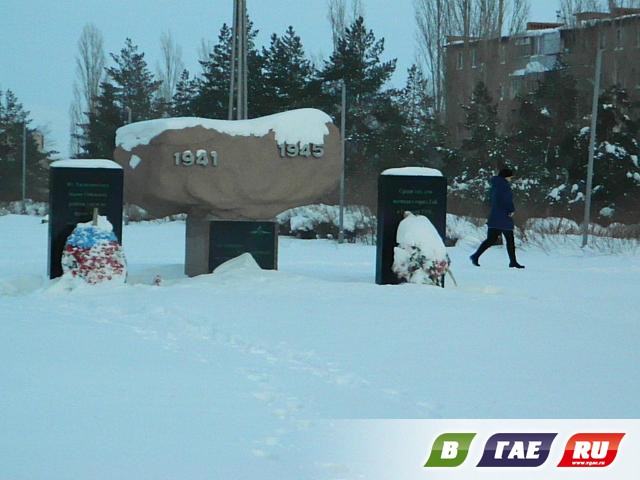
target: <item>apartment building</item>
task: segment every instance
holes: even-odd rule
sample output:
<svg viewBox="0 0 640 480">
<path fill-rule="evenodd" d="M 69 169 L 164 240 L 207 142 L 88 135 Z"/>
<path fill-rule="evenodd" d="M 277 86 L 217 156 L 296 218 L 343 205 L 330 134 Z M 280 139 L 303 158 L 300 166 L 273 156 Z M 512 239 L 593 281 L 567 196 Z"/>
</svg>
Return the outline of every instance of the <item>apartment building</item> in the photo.
<svg viewBox="0 0 640 480">
<path fill-rule="evenodd" d="M 464 127 L 465 116 L 461 105 L 468 101 L 476 84 L 481 81 L 485 83 L 498 107 L 498 111 L 503 127 L 507 130 L 510 116 L 517 107 L 516 97 L 535 90 L 539 81 L 551 72 L 556 71 L 560 61 L 577 80 L 577 85 L 584 101 L 579 106 L 580 114 L 589 114 L 592 95 L 596 56 L 598 48 L 603 48 L 602 89 L 617 84 L 627 89 L 633 98 L 640 99 L 640 9 L 616 8 L 608 12 L 586 12 L 576 15 L 577 25 L 571 29 L 555 23 L 529 23 L 526 32 L 517 35 L 486 39 L 474 39 L 450 38 L 446 50 L 445 81 L 446 123 L 453 139 L 457 144 L 469 134 Z"/>
</svg>

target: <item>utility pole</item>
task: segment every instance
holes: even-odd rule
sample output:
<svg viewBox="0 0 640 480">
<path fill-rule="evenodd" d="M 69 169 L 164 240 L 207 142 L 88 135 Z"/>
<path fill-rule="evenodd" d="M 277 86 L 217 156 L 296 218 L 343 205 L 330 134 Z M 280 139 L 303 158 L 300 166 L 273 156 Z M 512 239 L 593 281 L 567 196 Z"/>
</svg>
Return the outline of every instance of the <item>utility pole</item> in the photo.
<svg viewBox="0 0 640 480">
<path fill-rule="evenodd" d="M 344 243 L 344 214 L 345 192 L 345 160 L 346 156 L 345 154 L 346 138 L 345 140 L 346 132 L 346 83 L 344 79 L 342 79 L 341 84 L 342 89 L 341 110 L 341 135 L 342 169 L 340 184 L 340 198 L 339 221 L 339 235 L 338 239 L 339 243 Z"/>
<path fill-rule="evenodd" d="M 23 133 L 22 156 L 22 182 L 21 180 L 22 188 L 22 200 L 23 206 L 26 199 L 26 157 L 27 135 L 27 130 L 26 119 L 23 123 Z"/>
<path fill-rule="evenodd" d="M 589 149 L 588 166 L 586 184 L 585 211 L 584 211 L 582 247 L 586 246 L 588 242 L 588 231 L 590 223 L 594 162 L 597 122 L 600 88 L 603 50 L 598 39 L 597 53 L 596 58 L 596 69 L 594 83 L 590 136 Z"/>
<path fill-rule="evenodd" d="M 228 120 L 248 118 L 248 42 L 247 19 L 246 0 L 234 0 L 233 24 L 232 33 L 231 74 L 229 97 Z"/>
</svg>

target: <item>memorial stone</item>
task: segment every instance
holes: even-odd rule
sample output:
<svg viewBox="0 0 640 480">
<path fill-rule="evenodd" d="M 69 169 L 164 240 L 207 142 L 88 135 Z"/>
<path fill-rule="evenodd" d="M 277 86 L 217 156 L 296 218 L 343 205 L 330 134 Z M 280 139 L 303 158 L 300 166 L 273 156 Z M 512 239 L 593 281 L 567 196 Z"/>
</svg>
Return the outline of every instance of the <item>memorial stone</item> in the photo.
<svg viewBox="0 0 640 480">
<path fill-rule="evenodd" d="M 116 163 L 109 160 L 60 160 L 50 164 L 49 193 L 48 275 L 52 279 L 62 276 L 61 256 L 67 239 L 78 223 L 92 221 L 94 209 L 98 209 L 99 214 L 107 217 L 120 244 L 122 244 L 123 180 L 123 169 Z"/>
<path fill-rule="evenodd" d="M 380 176 L 378 184 L 378 216 L 377 239 L 376 284 L 397 284 L 402 283 L 392 270 L 396 240 L 397 229 L 406 211 L 427 217 L 434 226 L 444 241 L 446 234 L 446 197 L 447 189 L 446 180 L 438 170 L 426 168 L 410 167 L 385 170 Z"/>
</svg>

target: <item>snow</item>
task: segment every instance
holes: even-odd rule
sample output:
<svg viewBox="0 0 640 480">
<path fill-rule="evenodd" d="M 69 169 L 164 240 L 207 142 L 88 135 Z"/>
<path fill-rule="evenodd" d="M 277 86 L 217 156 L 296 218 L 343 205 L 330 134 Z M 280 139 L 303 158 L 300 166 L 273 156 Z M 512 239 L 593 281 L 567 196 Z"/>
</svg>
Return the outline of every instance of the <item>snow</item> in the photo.
<svg viewBox="0 0 640 480">
<path fill-rule="evenodd" d="M 605 207 L 600 210 L 599 214 L 604 217 L 610 218 L 611 217 L 615 214 L 615 209 L 614 209 L 610 207 Z"/>
<path fill-rule="evenodd" d="M 436 229 L 427 217 L 407 212 L 398 227 L 396 239 L 398 246 L 394 248 L 394 258 L 392 270 L 399 278 L 410 283 L 442 286 L 441 279 L 449 269 L 450 263 L 445 246 Z"/>
<path fill-rule="evenodd" d="M 543 107 L 540 113 L 544 116 L 550 117 L 550 113 L 547 107 Z"/>
<path fill-rule="evenodd" d="M 317 204 L 290 209 L 278 215 L 277 220 L 279 224 L 284 226 L 288 223 L 289 228 L 292 233 L 306 232 L 316 230 L 323 225 L 330 225 L 337 229 L 339 228 L 339 219 L 340 207 L 336 205 Z M 345 206 L 343 213 L 343 228 L 345 232 L 354 233 L 369 230 L 375 223 L 375 219 L 368 208 L 356 206 Z"/>
<path fill-rule="evenodd" d="M 113 226 L 109 221 L 106 216 L 98 215 L 95 227 L 100 230 L 107 232 L 113 232 Z M 78 223 L 78 226 L 88 228 L 94 227 L 93 221 L 88 221 L 90 222 Z"/>
<path fill-rule="evenodd" d="M 121 169 L 123 168 L 114 161 L 103 159 L 67 159 L 65 160 L 61 160 L 55 161 L 50 164 L 50 168 L 91 168 L 114 169 Z"/>
<path fill-rule="evenodd" d="M 539 61 L 532 61 L 527 63 L 526 67 L 523 69 L 518 69 L 511 73 L 511 76 L 523 76 L 531 74 L 548 72 L 553 70 L 553 67 L 546 66 Z"/>
<path fill-rule="evenodd" d="M 134 154 L 135 155 L 131 155 L 130 159 L 129 164 L 132 169 L 136 169 L 139 164 L 141 163 L 142 159 L 138 156 Z"/>
<path fill-rule="evenodd" d="M 200 127 L 233 136 L 254 136 L 261 137 L 273 130 L 277 143 L 323 144 L 325 135 L 329 133 L 327 123 L 332 123 L 331 118 L 325 113 L 317 109 L 305 108 L 280 113 L 268 116 L 246 120 L 217 120 L 193 117 L 164 118 L 133 123 L 119 128 L 116 133 L 116 145 L 129 151 L 140 145 L 147 145 L 157 136 L 168 130 L 179 130 L 187 128 Z"/>
<path fill-rule="evenodd" d="M 420 167 L 405 167 L 401 168 L 393 168 L 382 171 L 382 175 L 399 176 L 420 176 L 443 177 L 441 171 L 432 168 Z"/>
<path fill-rule="evenodd" d="M 519 245 L 519 260 L 528 267 L 523 272 L 508 268 L 504 247 L 493 247 L 482 256 L 480 269 L 467 260 L 487 231 L 460 218 L 448 224 L 462 239 L 448 251 L 459 287 L 430 288 L 414 285 L 378 286 L 374 283 L 375 247 L 322 240 L 279 239 L 279 272 L 240 267 L 191 279 L 183 277 L 185 222 L 144 222 L 125 225 L 123 235 L 129 270 L 128 284 L 63 291 L 45 277 L 47 227 L 37 217 L 4 215 L 0 219 L 0 470 L 2 478 L 50 480 L 172 478 L 350 479 L 354 476 L 340 467 L 340 453 L 320 449 L 323 421 L 338 418 L 636 418 L 640 388 L 640 323 L 629 299 L 637 298 L 640 252 L 620 240 L 618 254 L 592 247 L 581 249 L 579 235 L 556 243 L 548 236 L 548 249 Z M 587 371 L 576 381 L 577 364 Z"/>
<path fill-rule="evenodd" d="M 637 168 L 639 167 L 638 155 L 631 155 L 631 157 L 630 157 L 632 161 L 634 166 Z"/>
<path fill-rule="evenodd" d="M 426 217 L 419 215 L 414 215 L 409 212 L 400 223 L 398 227 L 396 239 L 397 244 L 403 247 L 417 247 L 428 259 L 437 260 L 442 260 L 446 258 L 447 252 L 440 236 L 434 226 Z"/>
<path fill-rule="evenodd" d="M 566 189 L 566 185 L 563 184 L 559 186 L 554 188 L 549 192 L 548 197 L 549 197 L 557 201 L 559 201 L 561 197 L 561 193 Z"/>
<path fill-rule="evenodd" d="M 627 150 L 623 146 L 609 143 L 608 141 L 603 142 L 604 148 L 607 153 L 615 156 L 618 158 L 625 158 L 628 154 Z"/>
<path fill-rule="evenodd" d="M 234 275 L 238 274 L 242 275 L 249 274 L 261 271 L 261 269 L 251 254 L 245 253 L 220 265 L 214 270 L 213 274 L 218 276 L 228 274 Z"/>
</svg>

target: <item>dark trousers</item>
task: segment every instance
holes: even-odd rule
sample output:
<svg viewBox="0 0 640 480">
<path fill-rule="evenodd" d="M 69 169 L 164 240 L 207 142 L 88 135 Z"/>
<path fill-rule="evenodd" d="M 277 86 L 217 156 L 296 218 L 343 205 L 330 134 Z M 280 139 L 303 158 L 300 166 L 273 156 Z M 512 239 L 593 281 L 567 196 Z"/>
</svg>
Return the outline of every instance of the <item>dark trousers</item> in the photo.
<svg viewBox="0 0 640 480">
<path fill-rule="evenodd" d="M 509 259 L 511 264 L 517 263 L 515 249 L 514 235 L 512 230 L 503 230 L 492 228 L 488 228 L 487 239 L 480 244 L 478 250 L 472 255 L 477 259 L 489 248 L 496 243 L 498 237 L 502 234 L 506 242 Z"/>
</svg>

